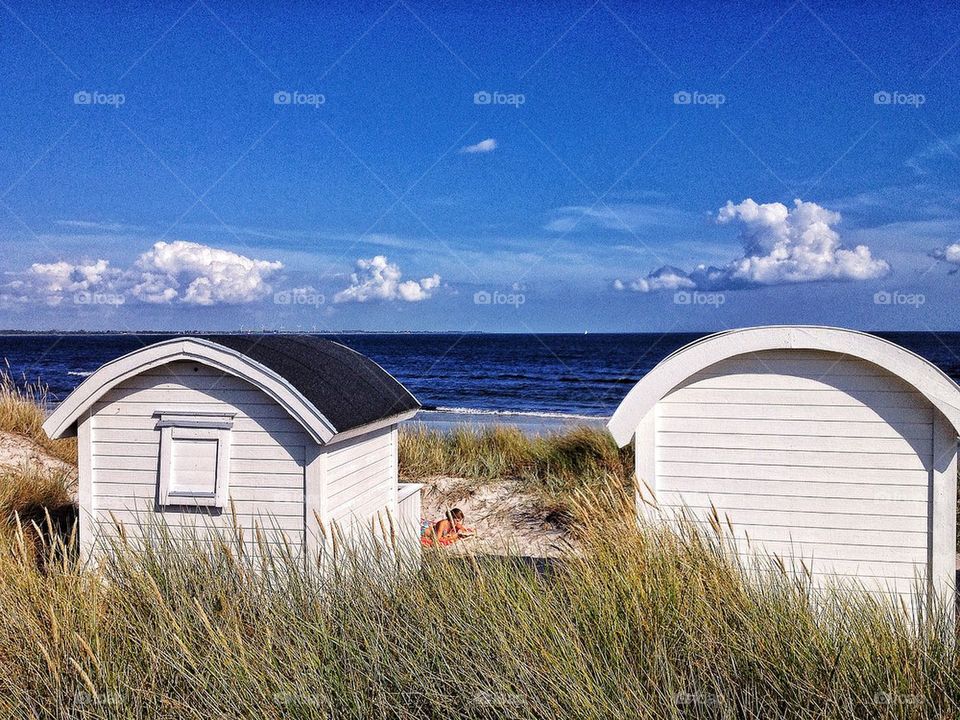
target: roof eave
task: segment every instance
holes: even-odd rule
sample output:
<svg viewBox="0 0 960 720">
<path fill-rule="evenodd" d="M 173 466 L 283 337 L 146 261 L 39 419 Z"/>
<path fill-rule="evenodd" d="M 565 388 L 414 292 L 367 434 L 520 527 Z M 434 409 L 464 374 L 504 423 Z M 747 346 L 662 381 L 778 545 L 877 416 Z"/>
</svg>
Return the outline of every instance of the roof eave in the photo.
<svg viewBox="0 0 960 720">
<path fill-rule="evenodd" d="M 407 420 L 412 419 L 419 412 L 420 407 L 404 411 L 363 425 L 348 429 L 335 435 L 325 443 L 328 446 L 395 425 Z"/>
</svg>

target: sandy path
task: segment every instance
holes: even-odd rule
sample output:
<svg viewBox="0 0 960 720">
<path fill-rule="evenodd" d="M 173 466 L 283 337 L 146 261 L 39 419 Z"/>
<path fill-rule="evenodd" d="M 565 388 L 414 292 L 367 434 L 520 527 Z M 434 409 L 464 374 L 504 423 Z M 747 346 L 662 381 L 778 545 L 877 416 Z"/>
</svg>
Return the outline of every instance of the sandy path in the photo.
<svg viewBox="0 0 960 720">
<path fill-rule="evenodd" d="M 519 491 L 515 483 L 504 481 L 486 483 L 479 485 L 463 479 L 444 477 L 418 481 L 424 484 L 422 500 L 422 512 L 424 516 L 435 520 L 441 518 L 448 509 L 458 507 L 464 512 L 466 525 L 477 528 L 477 537 L 463 540 L 447 548 L 448 552 L 461 553 L 519 554 L 530 557 L 556 557 L 569 550 L 572 544 L 564 530 L 550 521 L 546 510 L 536 505 L 531 498 Z"/>
<path fill-rule="evenodd" d="M 33 441 L 21 435 L 0 431 L 0 467 L 13 468 L 22 468 L 26 466 L 32 466 L 45 471 L 67 472 L 76 475 L 76 468 L 58 459 L 51 457 Z"/>
</svg>

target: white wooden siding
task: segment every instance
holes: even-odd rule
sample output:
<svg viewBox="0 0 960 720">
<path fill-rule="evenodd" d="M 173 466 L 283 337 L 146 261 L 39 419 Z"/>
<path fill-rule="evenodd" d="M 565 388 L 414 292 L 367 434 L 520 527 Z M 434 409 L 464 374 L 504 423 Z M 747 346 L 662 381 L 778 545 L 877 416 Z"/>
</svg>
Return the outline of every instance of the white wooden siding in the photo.
<svg viewBox="0 0 960 720">
<path fill-rule="evenodd" d="M 389 427 L 331 446 L 326 451 L 326 502 L 328 518 L 346 532 L 369 528 L 371 520 L 379 514 L 389 513 L 396 519 L 398 479 L 397 464 L 396 427 Z"/>
<path fill-rule="evenodd" d="M 928 562 L 931 481 L 935 412 L 931 402 L 900 378 L 866 361 L 820 351 L 771 350 L 726 359 L 694 374 L 667 395 L 655 406 L 655 492 L 660 508 L 691 514 L 705 524 L 713 507 L 732 526 L 738 550 L 747 556 L 760 551 L 805 563 L 819 583 L 852 577 L 869 587 L 906 594 L 913 590 L 918 573 L 924 573 Z"/>
<path fill-rule="evenodd" d="M 420 544 L 420 534 L 422 514 L 422 485 L 415 483 L 404 483 L 399 485 L 397 518 L 396 519 L 398 539 L 399 546 L 407 551 L 419 552 Z"/>
<path fill-rule="evenodd" d="M 302 427 L 268 396 L 242 379 L 190 362 L 174 362 L 134 376 L 106 393 L 93 405 L 90 426 L 92 487 L 91 491 L 92 513 L 101 535 L 116 536 L 115 520 L 123 523 L 130 536 L 138 535 L 137 525 L 149 524 L 158 514 L 166 525 L 187 532 L 195 528 L 229 529 L 233 523 L 229 506 L 219 513 L 156 507 L 160 431 L 154 413 L 160 410 L 221 412 L 235 414 L 231 432 L 229 494 L 239 527 L 251 540 L 257 527 L 262 528 L 269 541 L 280 530 L 294 546 L 302 545 L 304 537 L 304 481 L 305 447 L 314 444 Z"/>
</svg>

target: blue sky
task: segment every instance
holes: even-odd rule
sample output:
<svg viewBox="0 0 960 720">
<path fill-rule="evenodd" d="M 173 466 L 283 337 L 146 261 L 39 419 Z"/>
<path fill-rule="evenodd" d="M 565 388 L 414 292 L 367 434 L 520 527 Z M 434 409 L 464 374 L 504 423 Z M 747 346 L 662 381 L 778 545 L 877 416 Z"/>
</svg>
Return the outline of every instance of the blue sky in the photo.
<svg viewBox="0 0 960 720">
<path fill-rule="evenodd" d="M 879 329 L 954 329 L 960 264 L 960 94 L 960 7 L 872 3 L 695 3 L 663 7 L 607 1 L 534 5 L 399 2 L 265 5 L 208 1 L 131 5 L 3 3 L 0 102 L 0 327 L 27 329 L 251 328 L 548 332 L 711 330 L 752 324 L 807 322 Z"/>
</svg>

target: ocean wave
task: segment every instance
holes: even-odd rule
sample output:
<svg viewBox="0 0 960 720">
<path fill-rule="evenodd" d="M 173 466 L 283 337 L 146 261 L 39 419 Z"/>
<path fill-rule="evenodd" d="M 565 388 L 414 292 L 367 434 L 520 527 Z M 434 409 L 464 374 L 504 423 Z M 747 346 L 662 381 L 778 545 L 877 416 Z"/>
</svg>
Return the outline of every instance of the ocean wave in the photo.
<svg viewBox="0 0 960 720">
<path fill-rule="evenodd" d="M 435 407 L 423 407 L 424 411 L 453 414 L 468 415 L 515 416 L 538 418 L 549 418 L 579 420 L 589 420 L 593 421 L 608 420 L 607 416 L 596 416 L 556 412 L 518 411 L 454 407 L 437 406 Z"/>
<path fill-rule="evenodd" d="M 93 374 L 93 371 L 67 371 L 66 374 L 70 376 L 87 377 Z"/>
</svg>

